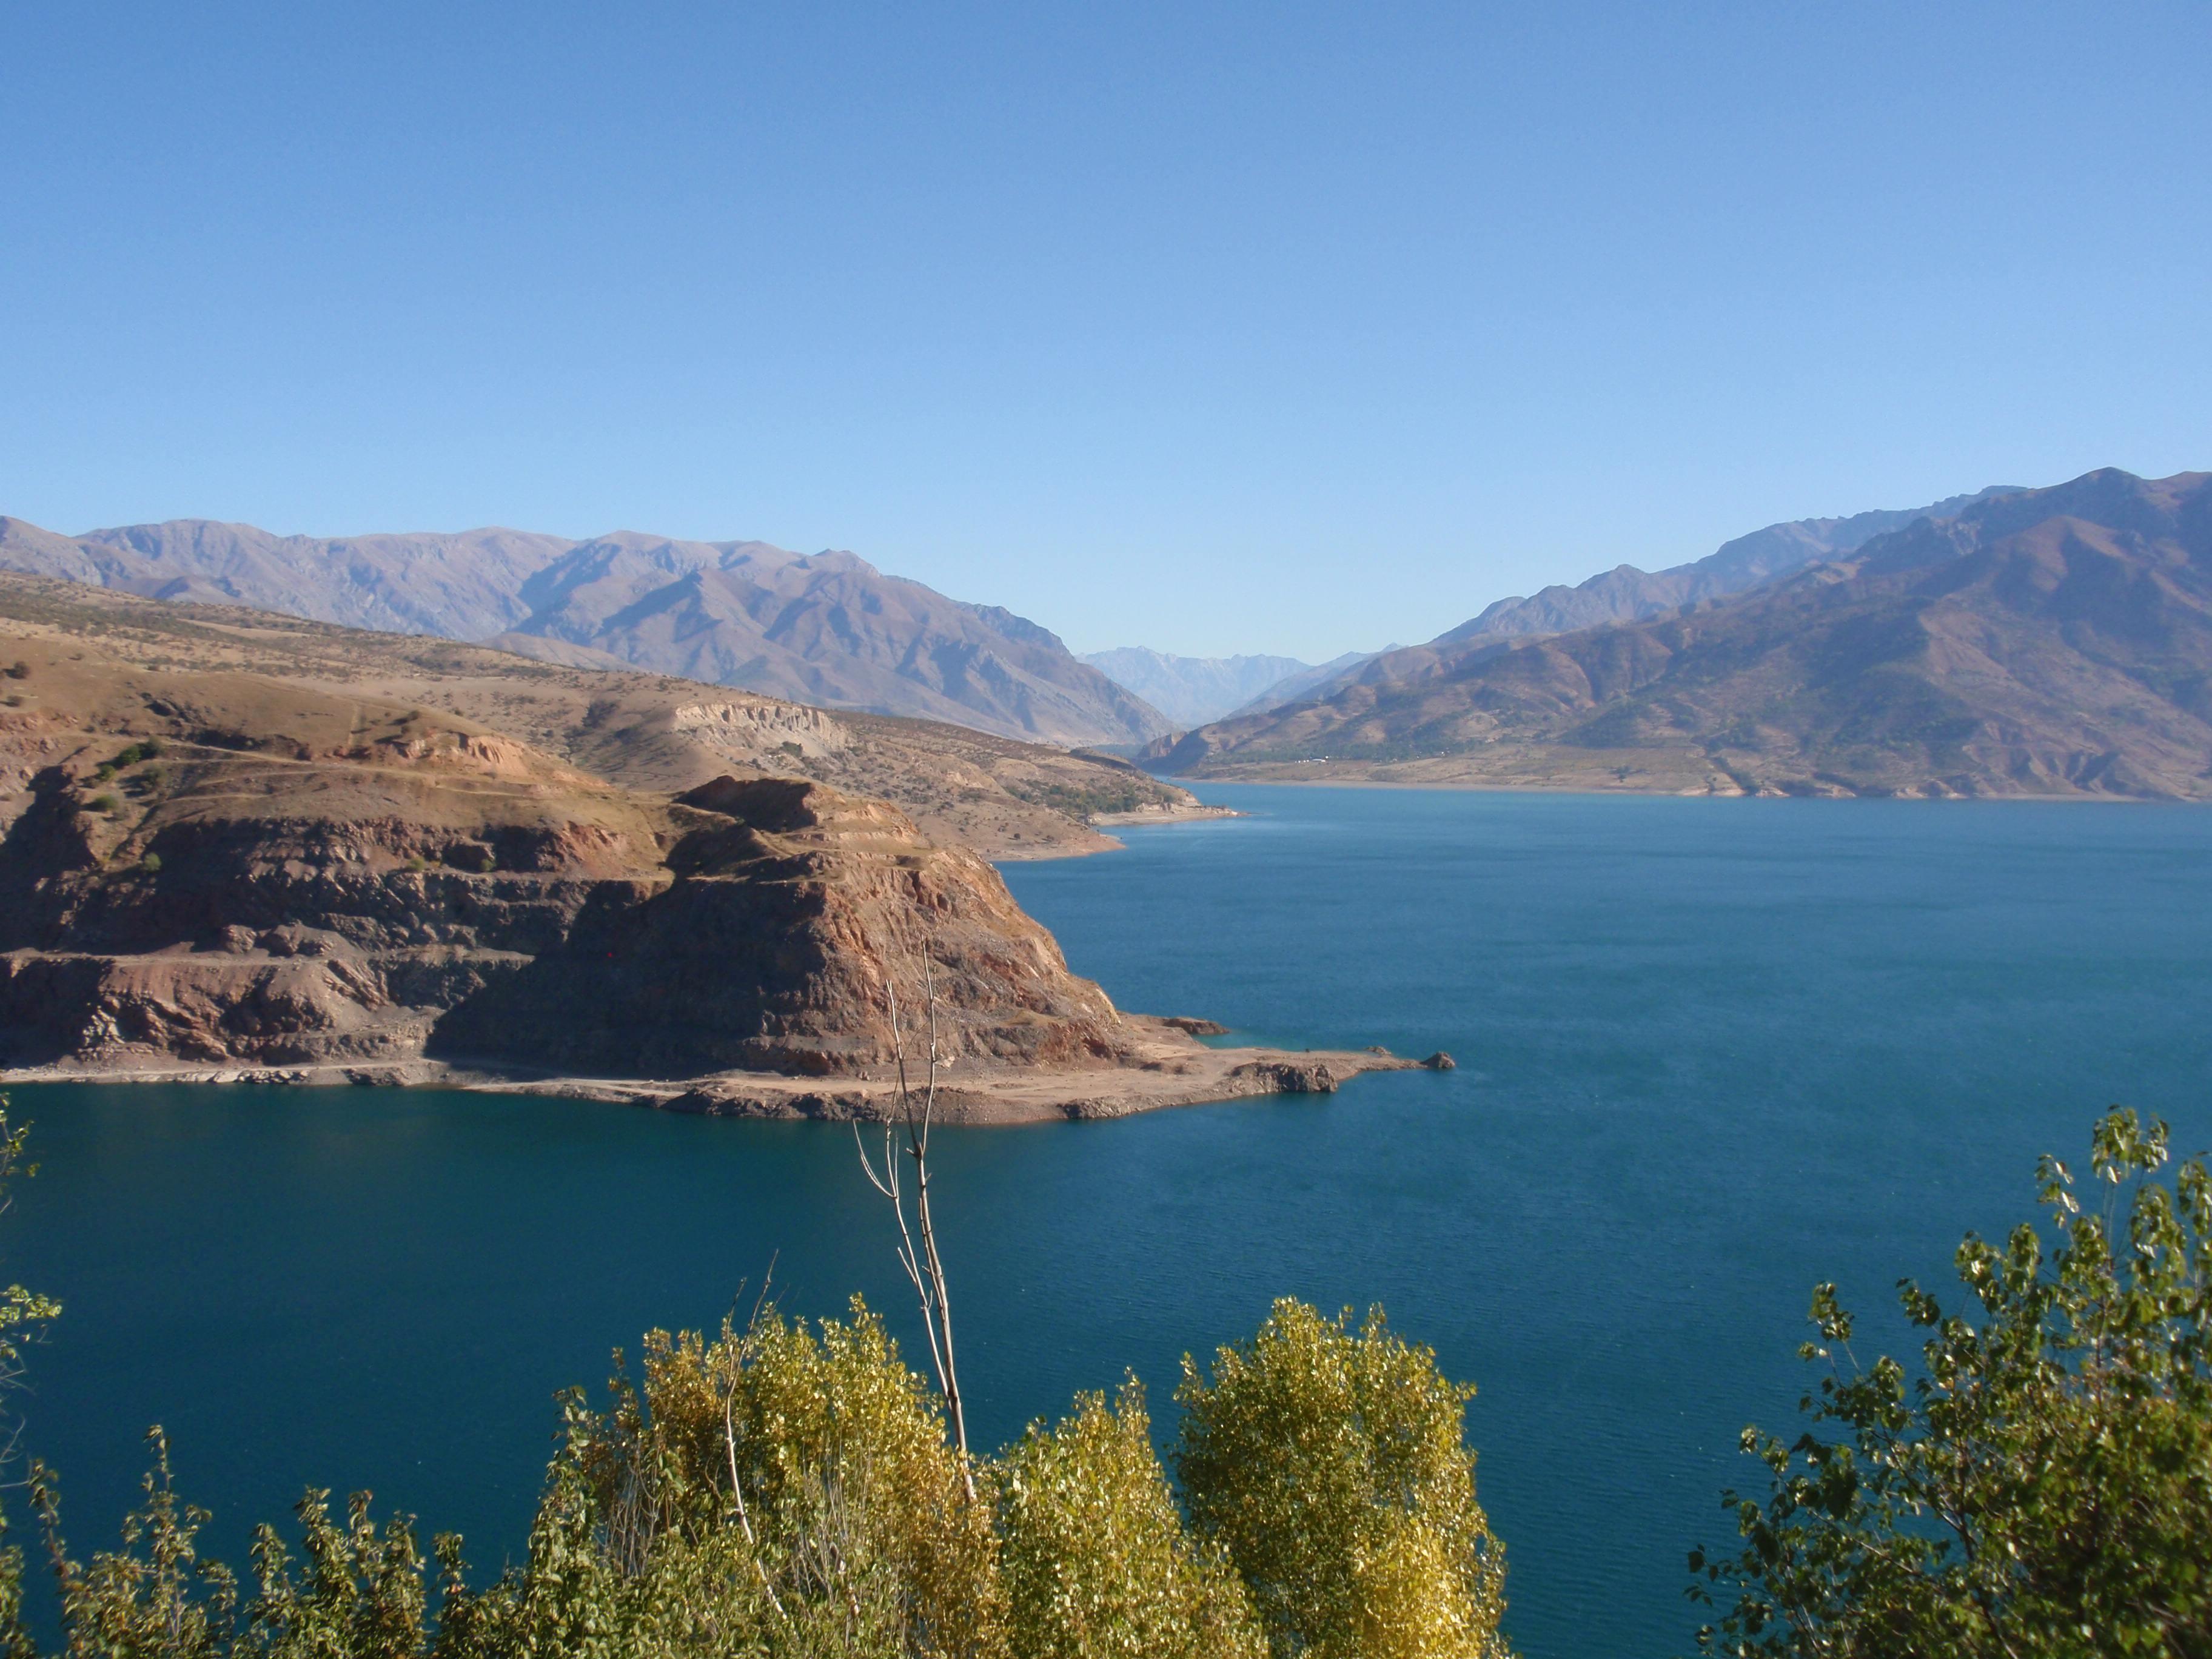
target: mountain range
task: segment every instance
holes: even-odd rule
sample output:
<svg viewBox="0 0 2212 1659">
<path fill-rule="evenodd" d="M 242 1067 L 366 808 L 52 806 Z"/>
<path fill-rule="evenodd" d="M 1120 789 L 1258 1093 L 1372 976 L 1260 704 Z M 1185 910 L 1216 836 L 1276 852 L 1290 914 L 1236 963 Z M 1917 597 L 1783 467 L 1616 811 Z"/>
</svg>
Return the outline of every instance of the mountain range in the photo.
<svg viewBox="0 0 2212 1659">
<path fill-rule="evenodd" d="M 957 602 L 842 551 L 803 556 L 760 542 L 698 543 L 623 532 L 581 541 L 501 529 L 331 538 L 280 537 L 249 526 L 186 520 L 65 536 L 0 517 L 0 568 L 122 590 L 147 598 L 245 605 L 356 628 L 476 641 L 572 666 L 642 668 L 823 707 L 945 720 L 1007 737 L 1066 744 L 1131 748 L 1169 732 L 1167 717 L 1070 653 L 1050 631 L 999 607 Z"/>
<path fill-rule="evenodd" d="M 1182 775 L 1761 793 L 1953 794 L 2031 793 L 2212 799 L 2212 475 L 2190 472 L 2154 481 L 2107 468 L 2046 489 L 1996 489 L 1939 503 L 1899 526 L 1885 514 L 1772 527 L 1695 564 L 1652 576 L 1628 570 L 1495 607 L 1421 647 L 1383 654 L 1294 704 L 1226 720 L 1154 747 L 1149 763 Z M 1593 626 L 1546 627 L 1620 608 Z"/>
<path fill-rule="evenodd" d="M 1323 665 L 1311 665 L 1294 658 L 1269 655 L 1239 655 L 1224 658 L 1196 658 L 1163 653 L 1144 647 L 1127 647 L 1083 655 L 1080 659 L 1168 716 L 1180 729 L 1194 726 L 1239 712 L 1291 699 L 1313 684 L 1354 667 L 1374 653 L 1348 653 Z"/>
</svg>

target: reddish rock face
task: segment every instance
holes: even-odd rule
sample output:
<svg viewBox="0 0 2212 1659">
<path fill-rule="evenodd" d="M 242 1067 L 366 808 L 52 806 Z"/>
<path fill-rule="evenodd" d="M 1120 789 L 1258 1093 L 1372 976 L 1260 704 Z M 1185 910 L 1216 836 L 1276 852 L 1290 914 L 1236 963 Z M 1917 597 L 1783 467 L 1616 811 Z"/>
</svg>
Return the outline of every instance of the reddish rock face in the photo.
<svg viewBox="0 0 2212 1659">
<path fill-rule="evenodd" d="M 1114 1064 L 1127 1036 L 1104 993 L 1070 974 L 1051 936 L 1017 907 L 994 870 L 969 853 L 932 846 L 898 810 L 802 780 L 725 777 L 674 799 L 616 789 L 452 717 L 333 697 L 242 675 L 163 675 L 54 653 L 28 665 L 42 701 L 0 738 L 21 788 L 0 805 L 0 1063 L 154 1066 L 179 1060 L 280 1065 L 433 1057 L 507 1067 L 686 1078 L 732 1067 L 846 1075 L 891 1064 L 895 1000 L 911 1059 L 922 1059 L 933 987 L 940 1055 L 961 1066 Z"/>
</svg>

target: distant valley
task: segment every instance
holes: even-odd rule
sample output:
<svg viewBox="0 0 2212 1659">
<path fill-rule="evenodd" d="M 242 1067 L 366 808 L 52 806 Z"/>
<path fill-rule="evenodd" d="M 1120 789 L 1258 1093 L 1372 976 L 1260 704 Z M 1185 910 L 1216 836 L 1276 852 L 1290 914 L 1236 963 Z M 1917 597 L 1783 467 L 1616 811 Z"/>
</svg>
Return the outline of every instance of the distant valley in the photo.
<svg viewBox="0 0 2212 1659">
<path fill-rule="evenodd" d="M 1501 603 L 1423 646 L 1379 655 L 1286 706 L 1233 717 L 1154 746 L 1148 764 L 1188 777 L 1739 793 L 1970 795 L 2024 794 L 2212 799 L 2212 475 L 2193 472 L 2154 481 L 2106 469 L 2048 489 L 1990 489 L 1918 511 L 1777 526 L 1729 544 L 1707 561 L 1651 575 L 1624 567 L 1582 585 Z"/>
<path fill-rule="evenodd" d="M 999 607 L 957 602 L 842 551 L 802 556 L 759 542 L 695 543 L 623 532 L 582 542 L 501 529 L 325 539 L 276 536 L 252 526 L 189 520 L 66 536 L 0 517 L 0 568 L 167 600 L 240 605 L 345 626 L 481 642 L 571 666 L 648 670 L 822 707 L 948 721 L 1012 738 L 1128 749 L 1167 733 L 1171 720 L 1070 652 L 1050 631 Z"/>
<path fill-rule="evenodd" d="M 1304 694 L 1310 687 L 1370 661 L 1375 653 L 1349 653 L 1319 665 L 1288 657 L 1265 655 L 1200 658 L 1176 655 L 1136 646 L 1085 654 L 1080 659 L 1165 714 L 1179 729 L 1199 726 L 1235 713 L 1272 707 Z"/>
</svg>

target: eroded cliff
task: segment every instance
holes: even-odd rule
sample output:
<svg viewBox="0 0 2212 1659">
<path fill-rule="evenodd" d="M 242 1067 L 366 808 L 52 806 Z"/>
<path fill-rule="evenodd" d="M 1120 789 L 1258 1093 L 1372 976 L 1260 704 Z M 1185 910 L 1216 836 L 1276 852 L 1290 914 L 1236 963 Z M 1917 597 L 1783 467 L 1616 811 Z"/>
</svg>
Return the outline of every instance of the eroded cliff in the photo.
<svg viewBox="0 0 2212 1659">
<path fill-rule="evenodd" d="M 173 672 L 120 663 L 62 638 L 15 642 L 0 722 L 0 1064 L 131 1067 L 191 1062 L 378 1066 L 423 1056 L 495 1067 L 680 1078 L 740 1066 L 810 1075 L 863 1075 L 891 1061 L 894 998 L 914 1030 L 934 984 L 941 1050 L 970 1070 L 1018 1062 L 1114 1066 L 1129 1032 L 1100 988 L 1069 974 L 1052 937 L 1017 908 L 994 870 L 969 852 L 933 845 L 898 809 L 803 779 L 724 778 L 672 797 L 622 789 L 458 716 L 248 674 Z"/>
</svg>

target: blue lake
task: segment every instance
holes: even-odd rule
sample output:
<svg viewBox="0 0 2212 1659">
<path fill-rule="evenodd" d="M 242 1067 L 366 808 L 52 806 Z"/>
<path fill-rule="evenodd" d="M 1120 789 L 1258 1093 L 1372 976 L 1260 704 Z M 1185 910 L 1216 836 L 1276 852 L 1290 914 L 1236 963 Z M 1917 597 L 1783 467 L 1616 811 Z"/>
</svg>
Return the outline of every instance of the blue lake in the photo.
<svg viewBox="0 0 2212 1659">
<path fill-rule="evenodd" d="M 1509 1630 L 1530 1659 L 1686 1652 L 1698 1615 L 1682 1599 L 1686 1550 L 1728 1537 L 1717 1490 L 1759 1473 L 1734 1451 L 1743 1423 L 1789 1424 L 1802 1378 L 1793 1356 L 1811 1283 L 1833 1278 L 1863 1315 L 1888 1308 L 1899 1275 L 1944 1280 L 1958 1237 L 2027 1217 L 2037 1154 L 2078 1155 L 2094 1114 L 2117 1100 L 2169 1118 L 2184 1152 L 2212 1143 L 2212 812 L 2166 807 L 1677 799 L 1224 787 L 1202 791 L 1252 817 L 1133 833 L 1126 853 L 1006 871 L 1017 896 L 1126 1008 L 1208 1015 L 1278 1044 L 1450 1050 L 1460 1069 L 1363 1078 L 1336 1096 L 1190 1109 L 1114 1123 L 945 1133 L 941 1189 L 965 1381 L 985 1445 L 1134 1368 L 1165 1425 L 1181 1354 L 1249 1334 L 1280 1293 L 1330 1306 L 1374 1303 L 1482 1392 L 1468 1413 L 1482 1497 L 1510 1550 Z M 652 1325 L 712 1324 L 769 1265 L 787 1310 L 831 1313 L 856 1289 L 918 1340 L 879 1211 L 840 1127 L 702 1121 L 615 1107 L 417 1091 L 137 1088 L 17 1089 L 42 1168 L 4 1226 L 7 1273 L 64 1297 L 68 1311 L 34 1358 L 29 1445 L 59 1468 L 74 1548 L 102 1547 L 134 1492 L 145 1425 L 168 1426 L 182 1488 L 217 1511 L 210 1541 L 236 1560 L 254 1519 L 283 1519 L 303 1482 L 356 1489 L 467 1535 L 480 1565 L 520 1547 L 550 1441 L 554 1389 L 604 1376 L 608 1349 Z"/>
</svg>

